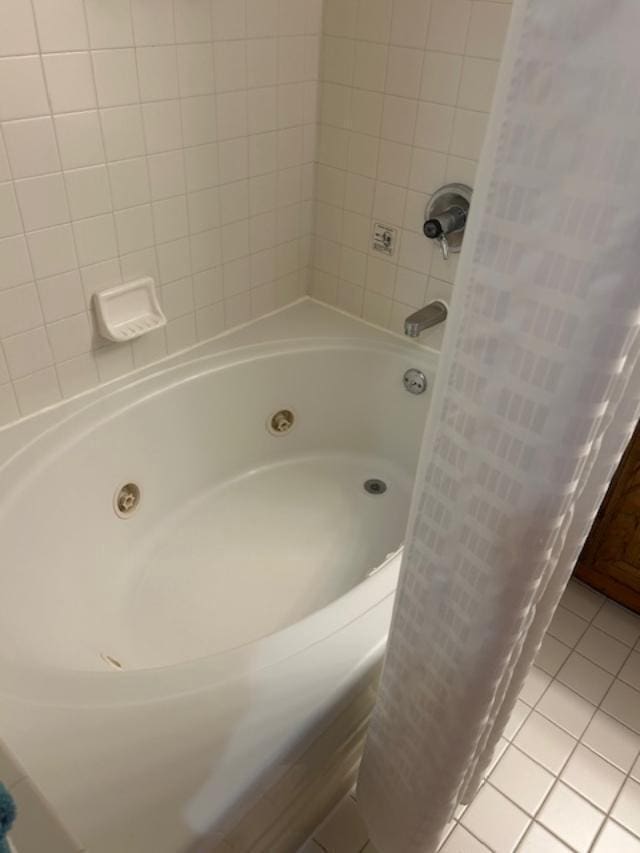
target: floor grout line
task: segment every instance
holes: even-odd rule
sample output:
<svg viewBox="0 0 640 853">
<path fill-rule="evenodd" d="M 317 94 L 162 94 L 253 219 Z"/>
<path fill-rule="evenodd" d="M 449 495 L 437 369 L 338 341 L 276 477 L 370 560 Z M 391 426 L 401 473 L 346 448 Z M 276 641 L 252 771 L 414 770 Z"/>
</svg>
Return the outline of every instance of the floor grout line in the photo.
<svg viewBox="0 0 640 853">
<path fill-rule="evenodd" d="M 479 787 L 478 792 L 486 786 L 503 798 L 526 819 L 522 833 L 509 849 L 515 853 L 520 849 L 533 826 L 537 825 L 573 853 L 592 853 L 610 822 L 640 842 L 640 835 L 613 817 L 612 813 L 632 775 L 640 750 L 640 732 L 604 709 L 603 706 L 617 682 L 640 694 L 634 685 L 620 678 L 620 674 L 633 654 L 639 650 L 638 641 L 630 645 L 594 623 L 609 599 L 602 597 L 589 619 L 562 603 L 563 609 L 584 622 L 586 626 L 572 644 L 552 634 L 548 634 L 569 651 L 554 675 L 536 664 L 537 668 L 549 680 L 533 703 L 517 698 L 526 707 L 521 720 L 509 736 L 503 735 L 504 746 L 498 759 L 492 761 L 489 771 Z M 539 820 L 542 811 L 560 783 L 586 805 L 595 819 L 599 817 L 600 823 L 588 847 L 571 843 Z M 492 779 L 492 775 L 510 748 L 553 777 L 549 789 L 532 812 L 522 806 L 511 796 L 498 788 Z M 606 809 L 597 804 L 561 776 L 581 747 L 620 774 L 621 779 L 610 805 Z M 535 713 L 574 741 L 569 751 L 556 770 L 552 770 L 516 743 L 516 738 Z M 582 740 L 597 714 L 636 738 L 638 747 L 626 771 Z M 559 685 L 592 709 L 578 736 L 538 707 L 554 684 Z M 559 674 L 573 653 L 612 679 L 597 704 L 560 679 Z M 627 652 L 613 673 L 576 648 L 591 627 L 626 647 Z M 441 840 L 438 850 L 442 850 L 458 826 L 480 844 L 493 853 L 491 845 L 463 822 L 468 809 L 473 805 L 473 801 L 451 820 L 449 832 Z M 328 849 L 312 837 L 323 853 L 364 853 L 371 839 L 358 849 Z M 588 591 L 585 585 L 573 579 L 572 584 Z M 347 796 L 357 803 L 352 790 Z M 567 723 L 572 722 L 569 715 Z"/>
</svg>

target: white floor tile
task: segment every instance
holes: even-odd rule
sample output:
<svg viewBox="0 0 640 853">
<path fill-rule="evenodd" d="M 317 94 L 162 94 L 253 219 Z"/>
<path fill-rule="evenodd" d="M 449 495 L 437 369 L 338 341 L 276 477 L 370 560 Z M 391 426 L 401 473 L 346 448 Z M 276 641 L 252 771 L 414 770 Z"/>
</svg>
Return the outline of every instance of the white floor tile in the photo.
<svg viewBox="0 0 640 853">
<path fill-rule="evenodd" d="M 612 817 L 636 835 L 640 837 L 640 784 L 630 778 L 625 784 L 611 812 Z"/>
<path fill-rule="evenodd" d="M 548 631 L 554 637 L 573 649 L 589 626 L 589 622 L 572 612 L 561 606 L 560 606 L 555 613 Z"/>
<path fill-rule="evenodd" d="M 543 827 L 537 823 L 533 823 L 519 847 L 517 849 L 517 853 L 570 853 L 570 849 L 566 845 L 556 838 Z"/>
<path fill-rule="evenodd" d="M 462 826 L 457 826 L 449 836 L 439 853 L 491 853 L 490 849 L 475 838 Z"/>
<path fill-rule="evenodd" d="M 471 805 L 458 808 L 442 839 L 438 853 L 640 853 L 640 619 L 578 584 L 571 584 L 559 609 L 497 747 L 484 782 Z M 352 796 L 346 798 L 297 853 L 376 853 Z"/>
<path fill-rule="evenodd" d="M 538 704 L 535 709 L 578 739 L 582 735 L 595 711 L 595 706 L 564 685 L 554 680 Z"/>
<path fill-rule="evenodd" d="M 594 620 L 593 624 L 612 636 L 629 646 L 634 646 L 640 637 L 640 617 L 628 610 L 610 601 L 606 601 Z"/>
<path fill-rule="evenodd" d="M 640 690 L 640 652 L 635 652 L 634 650 L 627 660 L 619 674 L 619 678 L 638 690 Z"/>
<path fill-rule="evenodd" d="M 491 775 L 490 783 L 525 811 L 532 816 L 536 813 L 555 781 L 553 775 L 516 748 L 511 746 L 505 753 Z"/>
<path fill-rule="evenodd" d="M 533 707 L 539 700 L 551 681 L 551 676 L 535 665 L 529 673 L 522 688 L 519 698 L 526 704 Z"/>
<path fill-rule="evenodd" d="M 529 824 L 530 820 L 528 816 L 489 784 L 485 784 L 468 808 L 460 821 L 473 835 L 484 843 L 496 853 L 511 853 L 516 847 Z"/>
<path fill-rule="evenodd" d="M 599 705 L 614 679 L 613 675 L 586 658 L 577 652 L 573 652 L 569 657 L 558 673 L 557 680 L 566 685 L 593 704 Z"/>
<path fill-rule="evenodd" d="M 485 777 L 488 777 L 502 757 L 504 753 L 509 746 L 509 742 L 503 736 L 497 744 L 492 758 L 485 772 Z M 456 813 L 456 817 L 460 817 L 460 814 Z"/>
<path fill-rule="evenodd" d="M 640 751 L 640 736 L 608 715 L 599 710 L 593 717 L 582 738 L 583 743 L 623 771 L 628 772 Z"/>
<path fill-rule="evenodd" d="M 604 596 L 576 580 L 571 580 L 568 585 L 563 595 L 561 602 L 563 606 L 589 621 L 595 617 L 605 601 Z"/>
<path fill-rule="evenodd" d="M 553 773 L 558 774 L 576 745 L 576 739 L 547 719 L 534 711 L 527 719 L 514 740 L 514 744 Z"/>
<path fill-rule="evenodd" d="M 520 729 L 528 715 L 531 713 L 531 707 L 521 700 L 519 698 L 517 701 L 503 733 L 504 737 L 508 740 L 512 740 Z"/>
<path fill-rule="evenodd" d="M 579 744 L 562 773 L 561 778 L 564 782 L 582 795 L 603 811 L 607 812 L 610 808 L 624 783 L 625 777 L 621 771 L 581 744 Z"/>
<path fill-rule="evenodd" d="M 546 634 L 538 654 L 536 661 L 536 665 L 552 676 L 554 677 L 570 653 L 571 649 L 551 635 Z M 592 629 L 588 629 L 587 633 Z M 583 642 L 584 638 L 579 642 Z"/>
<path fill-rule="evenodd" d="M 591 804 L 561 782 L 558 782 L 545 802 L 538 816 L 538 821 L 579 853 L 587 853 L 604 819 L 604 814 L 598 810 Z"/>
<path fill-rule="evenodd" d="M 634 837 L 612 821 L 608 820 L 606 824 L 592 849 L 592 853 L 640 853 L 640 840 Z"/>
<path fill-rule="evenodd" d="M 360 816 L 355 801 L 348 795 L 314 834 L 314 839 L 329 853 L 359 853 L 368 841 L 368 833 Z"/>
<path fill-rule="evenodd" d="M 629 653 L 629 647 L 594 626 L 590 626 L 577 645 L 576 650 L 595 663 L 614 675 L 618 673 Z"/>
<path fill-rule="evenodd" d="M 628 685 L 616 679 L 602 703 L 602 709 L 636 732 L 640 734 L 640 692 Z"/>
</svg>

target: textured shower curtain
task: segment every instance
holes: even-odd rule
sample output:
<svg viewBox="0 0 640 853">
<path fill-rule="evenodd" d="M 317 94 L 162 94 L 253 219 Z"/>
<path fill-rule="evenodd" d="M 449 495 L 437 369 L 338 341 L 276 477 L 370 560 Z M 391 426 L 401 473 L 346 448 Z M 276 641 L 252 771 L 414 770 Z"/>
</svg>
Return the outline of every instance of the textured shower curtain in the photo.
<svg viewBox="0 0 640 853">
<path fill-rule="evenodd" d="M 537 651 L 613 473 L 638 418 L 640 390 L 640 2 L 632 0 L 516 0 L 478 179 L 419 469 L 385 667 L 360 774 L 357 796 L 378 853 L 432 853 L 456 805 L 474 794 Z"/>
</svg>

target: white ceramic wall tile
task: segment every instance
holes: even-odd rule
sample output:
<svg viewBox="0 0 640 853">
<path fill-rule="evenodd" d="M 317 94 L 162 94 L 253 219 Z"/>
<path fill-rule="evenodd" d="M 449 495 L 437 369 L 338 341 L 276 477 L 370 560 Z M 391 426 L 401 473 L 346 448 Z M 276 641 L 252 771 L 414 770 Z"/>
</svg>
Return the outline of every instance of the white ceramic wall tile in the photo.
<svg viewBox="0 0 640 853">
<path fill-rule="evenodd" d="M 322 20 L 315 0 L 50 0 L 6 0 L 0 37 L 0 295 L 0 421 L 4 423 L 151 361 L 285 304 L 305 292 L 312 230 L 317 91 Z M 90 335 L 87 311 L 92 292 L 140 275 L 158 276 L 172 315 L 169 329 L 134 347 L 112 348 Z M 407 10 L 397 18 L 398 48 L 407 49 Z M 386 28 L 391 2 L 377 6 L 371 23 Z M 250 211 L 249 174 L 262 181 Z M 227 293 L 221 287 L 223 242 Z M 386 58 L 379 89 L 385 88 Z M 250 216 L 270 215 L 250 224 Z M 261 256 L 273 252 L 272 264 Z"/>
<path fill-rule="evenodd" d="M 455 260 L 444 263 L 421 234 L 424 212 L 431 193 L 448 180 L 471 180 L 484 137 L 497 72 L 499 55 L 510 13 L 510 4 L 465 0 L 352 0 L 348 4 L 327 0 L 325 8 L 317 187 L 316 234 L 319 239 L 314 256 L 311 294 L 395 331 L 401 331 L 404 317 L 432 297 L 442 283 L 454 281 Z M 371 275 L 356 283 L 346 275 L 346 267 L 331 260 L 343 256 L 343 249 L 350 246 L 348 211 L 363 218 L 366 237 L 357 248 L 368 255 L 374 220 L 401 228 L 415 236 L 415 251 L 404 234 L 391 260 L 393 283 L 382 292 Z"/>
</svg>

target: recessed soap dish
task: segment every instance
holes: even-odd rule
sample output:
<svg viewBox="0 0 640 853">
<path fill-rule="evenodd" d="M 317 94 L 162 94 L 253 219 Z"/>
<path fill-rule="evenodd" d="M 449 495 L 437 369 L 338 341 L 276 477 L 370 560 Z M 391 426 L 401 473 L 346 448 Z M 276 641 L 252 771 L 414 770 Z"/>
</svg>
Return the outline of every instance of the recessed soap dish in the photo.
<svg viewBox="0 0 640 853">
<path fill-rule="evenodd" d="M 111 341 L 124 342 L 134 339 L 166 325 L 167 321 L 158 302 L 153 279 L 146 277 L 118 286 L 94 294 L 94 306 L 100 332 L 103 337 Z"/>
</svg>

